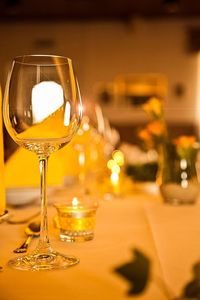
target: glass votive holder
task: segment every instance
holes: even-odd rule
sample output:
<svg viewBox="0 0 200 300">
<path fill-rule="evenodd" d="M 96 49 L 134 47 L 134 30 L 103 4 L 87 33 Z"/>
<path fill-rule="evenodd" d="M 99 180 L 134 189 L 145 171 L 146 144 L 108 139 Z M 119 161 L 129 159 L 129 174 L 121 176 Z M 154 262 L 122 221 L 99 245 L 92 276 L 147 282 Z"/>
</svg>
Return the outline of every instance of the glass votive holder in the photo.
<svg viewBox="0 0 200 300">
<path fill-rule="evenodd" d="M 56 227 L 60 230 L 59 234 L 60 240 L 68 242 L 87 241 L 94 239 L 94 231 L 96 223 L 96 211 L 98 207 L 97 203 L 85 197 L 79 198 L 74 196 L 70 201 L 66 201 L 61 203 L 55 203 L 54 205 L 57 210 L 57 214 L 54 219 Z"/>
</svg>

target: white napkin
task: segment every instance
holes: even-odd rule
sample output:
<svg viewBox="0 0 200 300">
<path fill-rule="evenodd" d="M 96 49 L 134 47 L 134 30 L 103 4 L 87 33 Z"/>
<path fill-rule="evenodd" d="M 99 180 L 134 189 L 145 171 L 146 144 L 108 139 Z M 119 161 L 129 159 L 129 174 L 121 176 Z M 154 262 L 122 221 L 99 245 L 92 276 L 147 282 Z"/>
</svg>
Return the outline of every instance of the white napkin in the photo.
<svg viewBox="0 0 200 300">
<path fill-rule="evenodd" d="M 167 288 L 172 297 L 181 295 L 184 288 L 193 278 L 193 266 L 200 261 L 200 205 L 182 206 L 172 206 L 159 203 L 143 203 L 152 233 L 158 257 L 160 262 L 164 280 Z"/>
</svg>

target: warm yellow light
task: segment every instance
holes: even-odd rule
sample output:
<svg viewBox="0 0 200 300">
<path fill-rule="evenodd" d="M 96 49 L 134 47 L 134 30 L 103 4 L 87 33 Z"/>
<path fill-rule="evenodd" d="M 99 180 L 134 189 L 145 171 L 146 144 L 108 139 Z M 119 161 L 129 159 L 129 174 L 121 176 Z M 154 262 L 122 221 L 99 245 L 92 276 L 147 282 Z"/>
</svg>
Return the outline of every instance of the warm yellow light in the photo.
<svg viewBox="0 0 200 300">
<path fill-rule="evenodd" d="M 73 197 L 72 202 L 72 204 L 73 208 L 77 208 L 79 203 L 78 198 L 77 197 Z"/>
<path fill-rule="evenodd" d="M 111 178 L 111 183 L 115 186 L 117 186 L 119 183 L 119 174 L 117 173 L 111 173 L 110 180 Z"/>
<path fill-rule="evenodd" d="M 90 127 L 89 123 L 85 122 L 86 123 L 83 123 L 82 127 L 83 131 L 87 131 L 91 128 Z"/>
<path fill-rule="evenodd" d="M 116 164 L 116 162 L 112 159 L 108 161 L 107 164 L 108 169 L 112 170 L 113 166 L 117 165 Z"/>
<path fill-rule="evenodd" d="M 183 179 L 182 181 L 181 179 L 181 184 L 182 188 L 188 188 L 188 180 L 187 179 Z"/>
<path fill-rule="evenodd" d="M 185 170 L 187 168 L 187 164 L 188 164 L 186 159 L 181 159 L 180 162 L 180 166 L 181 170 Z"/>
<path fill-rule="evenodd" d="M 116 173 L 119 174 L 120 172 L 120 167 L 116 164 L 112 166 L 112 170 L 111 168 L 112 173 Z"/>
<path fill-rule="evenodd" d="M 80 166 L 84 166 L 85 164 L 85 153 L 84 152 L 80 152 L 78 156 L 78 161 Z"/>
<path fill-rule="evenodd" d="M 42 81 L 34 86 L 32 90 L 32 104 L 33 122 L 36 123 L 42 122 L 42 121 L 53 113 L 61 107 L 64 103 L 64 98 L 63 89 L 61 85 L 55 82 L 51 81 Z"/>
<path fill-rule="evenodd" d="M 123 166 L 124 164 L 124 154 L 121 152 L 123 151 L 117 150 L 113 152 L 112 156 L 114 160 L 119 166 Z"/>
</svg>

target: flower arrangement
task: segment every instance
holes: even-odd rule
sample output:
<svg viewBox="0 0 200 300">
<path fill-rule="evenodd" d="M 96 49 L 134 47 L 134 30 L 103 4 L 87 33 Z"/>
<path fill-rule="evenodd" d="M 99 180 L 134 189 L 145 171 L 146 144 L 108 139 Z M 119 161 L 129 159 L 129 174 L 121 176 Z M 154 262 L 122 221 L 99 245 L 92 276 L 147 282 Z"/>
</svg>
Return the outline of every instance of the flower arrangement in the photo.
<svg viewBox="0 0 200 300">
<path fill-rule="evenodd" d="M 197 146 L 197 142 L 195 137 L 193 136 L 189 136 L 183 135 L 173 140 L 173 143 L 176 147 L 178 155 L 182 158 L 190 158 L 195 155 L 196 155 Z"/>
<path fill-rule="evenodd" d="M 143 109 L 147 114 L 150 118 L 150 120 L 147 124 L 145 128 L 143 128 L 138 132 L 138 136 L 143 143 L 147 147 L 153 148 L 159 151 L 160 147 L 166 144 L 173 144 L 177 148 L 177 152 L 183 157 L 191 154 L 192 150 L 197 142 L 195 136 L 191 135 L 182 135 L 172 140 L 170 139 L 165 119 L 163 107 L 161 100 L 155 97 L 149 99 L 149 101 L 142 106 Z"/>
<path fill-rule="evenodd" d="M 166 140 L 168 135 L 167 132 L 166 124 L 164 116 L 163 106 L 161 100 L 155 97 L 151 97 L 142 107 L 142 109 L 146 112 L 150 119 L 146 126 L 138 131 L 138 136 L 146 148 L 153 148 L 157 150 L 158 152 L 159 148 L 160 144 L 161 144 Z"/>
<path fill-rule="evenodd" d="M 165 179 L 169 181 L 172 180 L 171 175 L 172 171 L 178 168 L 176 164 L 180 163 L 180 159 L 187 161 L 187 170 L 189 167 L 189 165 L 193 165 L 196 160 L 197 152 L 197 142 L 195 136 L 191 135 L 182 135 L 175 138 L 176 139 L 171 139 L 168 130 L 165 119 L 162 101 L 158 98 L 152 97 L 141 107 L 146 113 L 149 118 L 148 123 L 138 131 L 138 136 L 140 140 L 142 145 L 145 150 L 154 149 L 158 152 L 158 160 L 157 165 L 159 164 L 158 170 L 161 174 L 164 170 L 164 175 Z M 191 176 L 195 172 L 194 167 L 189 171 L 187 176 Z M 160 184 L 162 180 L 160 176 L 156 176 L 155 180 Z M 179 176 L 185 176 L 178 174 L 182 171 L 179 170 L 175 175 L 177 181 Z M 181 162 L 184 164 L 184 161 Z M 175 160 L 179 162 L 175 162 Z"/>
<path fill-rule="evenodd" d="M 145 149 L 154 149 L 158 152 L 157 173 L 154 179 L 159 186 L 161 194 L 165 202 L 173 204 L 191 204 L 195 202 L 199 194 L 200 188 L 198 180 L 196 164 L 199 145 L 194 135 L 182 135 L 172 138 L 169 134 L 164 114 L 162 102 L 159 98 L 153 97 L 148 100 L 142 107 L 149 117 L 149 121 L 144 127 L 139 130 L 138 135 Z"/>
<path fill-rule="evenodd" d="M 164 115 L 163 107 L 162 103 L 160 99 L 156 97 L 152 97 L 142 106 L 145 112 L 146 112 L 155 119 L 163 119 Z"/>
</svg>

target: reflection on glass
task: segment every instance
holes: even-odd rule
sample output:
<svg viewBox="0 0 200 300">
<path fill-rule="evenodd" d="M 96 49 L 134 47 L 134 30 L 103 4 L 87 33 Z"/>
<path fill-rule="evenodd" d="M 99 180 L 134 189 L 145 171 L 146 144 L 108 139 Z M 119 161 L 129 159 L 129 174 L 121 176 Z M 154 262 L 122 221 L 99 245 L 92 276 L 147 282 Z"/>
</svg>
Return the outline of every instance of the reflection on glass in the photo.
<svg viewBox="0 0 200 300">
<path fill-rule="evenodd" d="M 64 146 L 70 141 L 77 131 L 81 122 L 82 110 L 79 88 L 74 74 L 71 60 L 65 57 L 36 55 L 37 56 L 28 56 L 18 57 L 14 60 L 12 69 L 9 77 L 7 83 L 4 100 L 4 118 L 6 127 L 10 135 L 16 143 L 33 152 L 37 155 L 39 161 L 40 173 L 41 201 L 41 229 L 39 242 L 37 248 L 32 252 L 24 256 L 17 257 L 9 261 L 9 266 L 22 270 L 39 270 L 62 269 L 78 263 L 79 260 L 73 256 L 61 254 L 54 250 L 50 244 L 48 233 L 47 204 L 46 185 L 46 178 L 48 158 L 51 154 Z"/>
<path fill-rule="evenodd" d="M 32 103 L 33 121 L 34 123 L 38 123 L 42 121 L 53 113 L 58 109 L 64 104 L 64 98 L 62 86 L 54 82 L 43 81 L 35 85 L 32 90 Z"/>
</svg>

